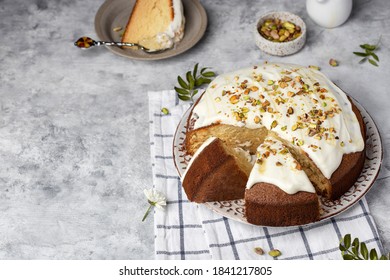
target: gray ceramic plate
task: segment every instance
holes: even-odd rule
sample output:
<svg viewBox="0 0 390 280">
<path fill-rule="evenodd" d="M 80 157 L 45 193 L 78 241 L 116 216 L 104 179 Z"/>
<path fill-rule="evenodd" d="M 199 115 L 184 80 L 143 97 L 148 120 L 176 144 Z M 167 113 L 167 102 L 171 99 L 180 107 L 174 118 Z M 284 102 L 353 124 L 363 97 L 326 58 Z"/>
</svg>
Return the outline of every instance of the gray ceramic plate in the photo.
<svg viewBox="0 0 390 280">
<path fill-rule="evenodd" d="M 205 10 L 198 0 L 183 0 L 184 14 L 186 21 L 184 38 L 180 42 L 176 44 L 174 48 L 157 54 L 148 54 L 139 50 L 123 49 L 119 47 L 106 47 L 112 52 L 119 55 L 138 60 L 156 60 L 168 58 L 182 53 L 194 46 L 203 36 L 207 26 L 207 16 Z M 95 17 L 95 30 L 100 40 L 105 41 L 121 41 L 120 35 L 127 23 L 131 12 L 136 1 L 134 0 L 106 0 L 99 9 Z M 112 31 L 116 27 L 123 27 L 122 31 L 118 32 Z"/>
</svg>

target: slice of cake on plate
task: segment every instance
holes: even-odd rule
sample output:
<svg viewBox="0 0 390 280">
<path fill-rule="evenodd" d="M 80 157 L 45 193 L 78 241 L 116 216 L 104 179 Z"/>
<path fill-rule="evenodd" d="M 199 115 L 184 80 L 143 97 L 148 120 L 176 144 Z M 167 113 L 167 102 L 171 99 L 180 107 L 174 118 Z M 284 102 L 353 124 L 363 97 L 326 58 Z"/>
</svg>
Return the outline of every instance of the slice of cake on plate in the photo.
<svg viewBox="0 0 390 280">
<path fill-rule="evenodd" d="M 185 19 L 183 13 L 183 8 L 181 0 L 137 0 L 130 16 L 124 33 L 122 38 L 122 42 L 135 43 L 139 44 L 153 51 L 158 50 L 162 50 L 170 48 L 184 37 L 184 33 Z"/>
</svg>

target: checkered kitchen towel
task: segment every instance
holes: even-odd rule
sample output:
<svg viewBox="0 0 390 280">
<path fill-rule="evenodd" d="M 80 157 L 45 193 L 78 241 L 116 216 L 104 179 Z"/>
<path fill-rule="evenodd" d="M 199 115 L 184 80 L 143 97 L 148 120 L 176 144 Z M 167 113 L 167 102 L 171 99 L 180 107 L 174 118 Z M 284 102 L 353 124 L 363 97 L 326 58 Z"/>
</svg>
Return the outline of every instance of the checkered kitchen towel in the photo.
<svg viewBox="0 0 390 280">
<path fill-rule="evenodd" d="M 155 246 L 155 259 L 241 259 L 245 260 L 258 259 L 273 259 L 266 254 L 260 256 L 253 252 L 255 247 L 260 247 L 265 251 L 278 248 L 283 254 L 277 259 L 342 259 L 338 246 L 340 238 L 348 233 L 367 243 L 369 248 L 375 248 L 383 253 L 383 249 L 379 239 L 375 224 L 364 198 L 349 210 L 333 218 L 312 225 L 300 227 L 276 228 L 253 226 L 225 218 L 215 213 L 204 206 L 189 202 L 182 188 L 180 179 L 174 165 L 172 153 L 173 139 L 176 128 L 185 111 L 189 108 L 190 103 L 179 101 L 174 91 L 148 92 L 149 100 L 150 136 L 153 177 L 154 187 L 165 194 L 167 198 L 167 206 L 165 211 L 156 210 L 154 214 Z M 160 112 L 163 107 L 168 108 L 169 114 L 165 115 Z"/>
</svg>

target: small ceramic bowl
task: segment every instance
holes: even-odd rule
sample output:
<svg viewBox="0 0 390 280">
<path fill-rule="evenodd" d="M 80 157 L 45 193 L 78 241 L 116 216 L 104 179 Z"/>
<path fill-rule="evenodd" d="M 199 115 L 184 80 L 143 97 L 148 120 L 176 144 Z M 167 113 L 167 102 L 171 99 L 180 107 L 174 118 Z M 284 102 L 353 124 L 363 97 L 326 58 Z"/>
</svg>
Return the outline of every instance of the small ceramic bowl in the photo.
<svg viewBox="0 0 390 280">
<path fill-rule="evenodd" d="M 287 12 L 271 12 L 264 15 L 257 21 L 254 32 L 254 36 L 256 44 L 261 50 L 269 54 L 277 56 L 284 56 L 292 54 L 298 52 L 304 45 L 306 41 L 306 26 L 303 20 L 298 16 L 294 14 Z M 261 25 L 268 19 L 279 19 L 283 21 L 288 21 L 293 23 L 301 28 L 301 35 L 295 39 L 291 41 L 285 42 L 274 42 L 269 40 L 265 38 L 260 34 L 258 30 Z"/>
</svg>

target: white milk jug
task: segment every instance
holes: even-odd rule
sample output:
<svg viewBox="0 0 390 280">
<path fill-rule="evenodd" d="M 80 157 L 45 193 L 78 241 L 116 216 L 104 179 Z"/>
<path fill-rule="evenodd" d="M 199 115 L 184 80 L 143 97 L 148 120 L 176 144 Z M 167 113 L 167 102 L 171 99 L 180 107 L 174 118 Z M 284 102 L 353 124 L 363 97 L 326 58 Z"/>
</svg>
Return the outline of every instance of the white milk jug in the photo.
<svg viewBox="0 0 390 280">
<path fill-rule="evenodd" d="M 352 10 L 353 0 L 306 0 L 306 8 L 309 15 L 314 22 L 323 27 L 328 28 L 333 28 L 338 26 L 342 24 L 347 20 L 350 15 Z"/>
</svg>

